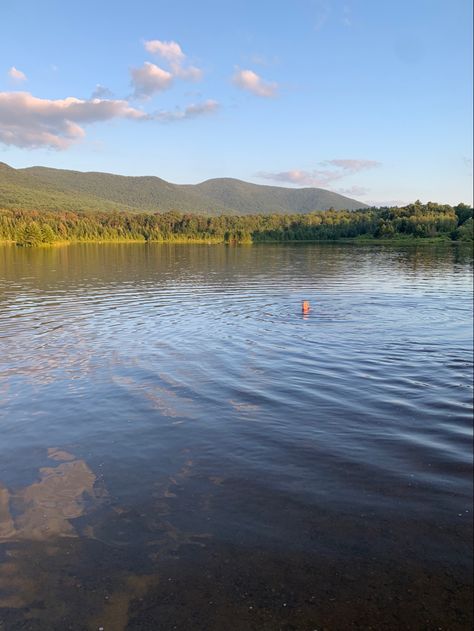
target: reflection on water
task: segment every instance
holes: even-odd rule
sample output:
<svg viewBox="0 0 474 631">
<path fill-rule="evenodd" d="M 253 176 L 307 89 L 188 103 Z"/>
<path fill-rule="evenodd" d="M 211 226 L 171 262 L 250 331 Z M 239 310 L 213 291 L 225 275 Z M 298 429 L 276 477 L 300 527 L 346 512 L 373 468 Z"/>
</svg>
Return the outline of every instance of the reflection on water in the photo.
<svg viewBox="0 0 474 631">
<path fill-rule="evenodd" d="M 459 247 L 384 248 L 330 245 L 228 247 L 222 246 L 86 245 L 46 249 L 0 248 L 0 630 L 99 629 L 111 630 L 200 629 L 469 629 L 472 622 L 472 254 Z M 309 299 L 313 310 L 303 319 L 300 300 Z"/>
</svg>

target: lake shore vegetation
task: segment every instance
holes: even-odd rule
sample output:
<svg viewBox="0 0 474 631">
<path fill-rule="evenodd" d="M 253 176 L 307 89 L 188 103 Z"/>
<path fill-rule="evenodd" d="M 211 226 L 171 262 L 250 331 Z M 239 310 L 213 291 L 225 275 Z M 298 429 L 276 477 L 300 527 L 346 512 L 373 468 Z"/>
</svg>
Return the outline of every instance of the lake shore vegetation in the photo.
<svg viewBox="0 0 474 631">
<path fill-rule="evenodd" d="M 263 214 L 234 216 L 230 215 L 210 216 L 173 211 L 162 213 L 43 211 L 7 209 L 0 209 L 0 241 L 25 246 L 35 246 L 82 242 L 189 242 L 238 244 L 245 243 L 352 240 L 359 242 L 382 243 L 393 241 L 411 242 L 420 240 L 453 241 L 473 241 L 473 209 L 464 204 L 453 207 L 430 202 L 423 204 L 417 201 L 402 207 L 371 208 L 354 211 L 332 209 L 303 214 Z"/>
</svg>

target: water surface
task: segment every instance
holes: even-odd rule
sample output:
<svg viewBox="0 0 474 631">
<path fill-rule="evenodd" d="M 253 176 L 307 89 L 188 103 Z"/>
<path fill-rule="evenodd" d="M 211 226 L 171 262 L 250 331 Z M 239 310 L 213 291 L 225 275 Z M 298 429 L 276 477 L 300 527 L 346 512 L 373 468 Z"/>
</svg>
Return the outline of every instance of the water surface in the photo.
<svg viewBox="0 0 474 631">
<path fill-rule="evenodd" d="M 347 245 L 178 246 L 136 245 L 83 245 L 47 249 L 0 247 L 0 630 L 155 630 L 470 629 L 472 624 L 472 257 L 459 247 L 378 247 Z M 301 299 L 309 300 L 313 309 L 307 317 L 300 314 Z"/>
</svg>

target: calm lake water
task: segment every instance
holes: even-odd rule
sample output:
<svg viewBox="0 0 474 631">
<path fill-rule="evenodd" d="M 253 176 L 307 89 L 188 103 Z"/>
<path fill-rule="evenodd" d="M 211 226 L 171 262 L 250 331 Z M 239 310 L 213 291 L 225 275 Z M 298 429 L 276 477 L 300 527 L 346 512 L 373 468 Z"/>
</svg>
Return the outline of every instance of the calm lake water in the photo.
<svg viewBox="0 0 474 631">
<path fill-rule="evenodd" d="M 379 247 L 347 245 L 175 246 L 133 245 L 84 245 L 46 249 L 0 247 L 0 630 L 225 630 L 470 629 L 472 624 L 472 256 L 460 247 Z M 311 301 L 310 315 L 301 315 L 301 299 Z"/>
</svg>

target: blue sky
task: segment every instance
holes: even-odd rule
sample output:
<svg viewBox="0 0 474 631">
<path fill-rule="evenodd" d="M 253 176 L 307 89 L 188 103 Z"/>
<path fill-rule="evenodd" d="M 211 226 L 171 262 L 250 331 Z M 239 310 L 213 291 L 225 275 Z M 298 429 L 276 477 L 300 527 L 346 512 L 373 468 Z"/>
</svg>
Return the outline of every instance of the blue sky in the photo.
<svg viewBox="0 0 474 631">
<path fill-rule="evenodd" d="M 0 160 L 17 167 L 36 165 L 134 175 L 156 175 L 172 182 L 193 183 L 214 177 L 234 177 L 257 183 L 287 186 L 320 186 L 371 203 L 405 203 L 418 198 L 446 203 L 472 202 L 472 4 L 470 0 L 257 0 L 163 2 L 148 0 L 56 1 L 2 0 L 0 7 Z"/>
</svg>

